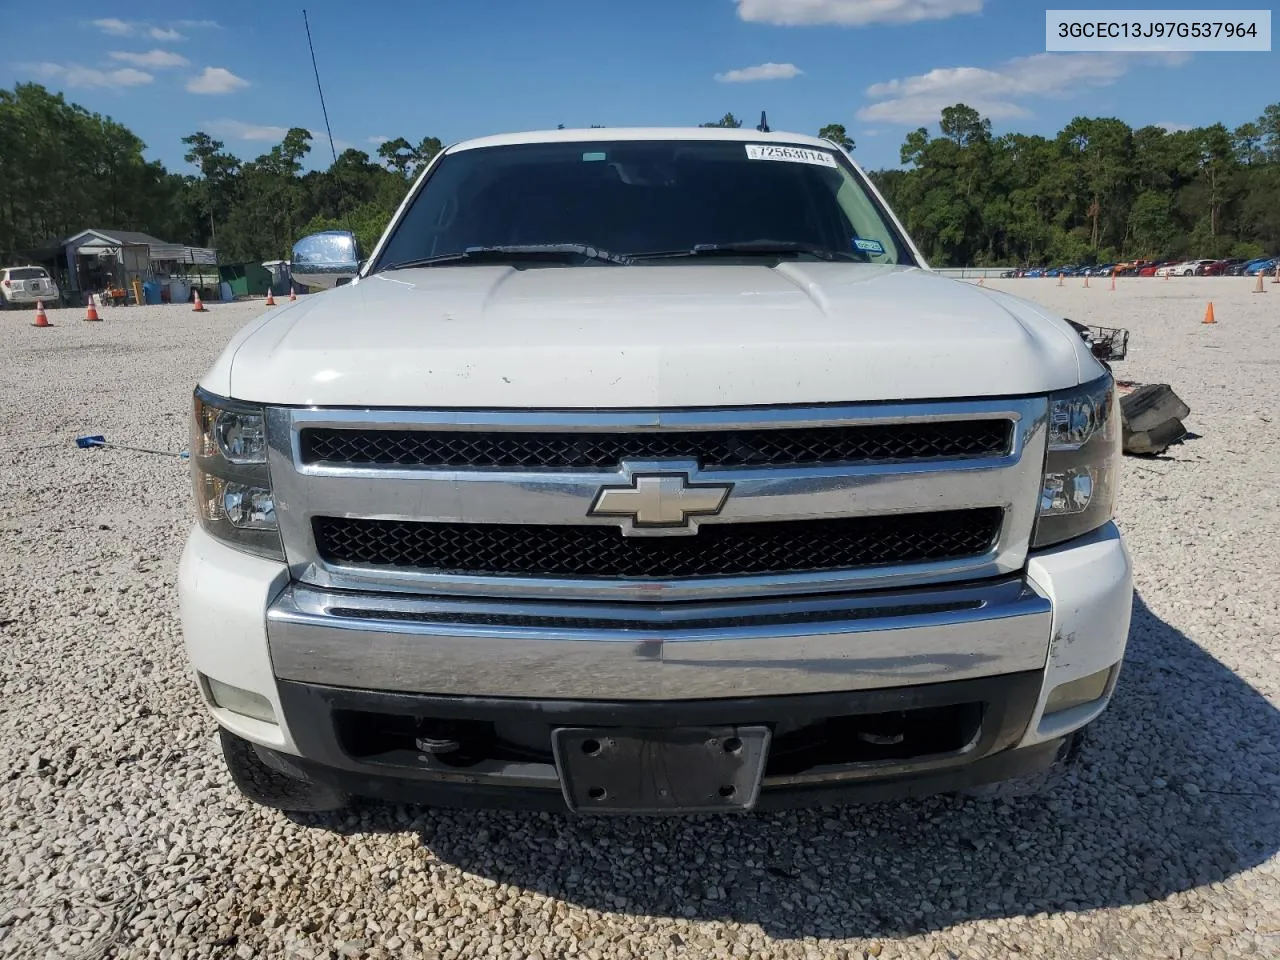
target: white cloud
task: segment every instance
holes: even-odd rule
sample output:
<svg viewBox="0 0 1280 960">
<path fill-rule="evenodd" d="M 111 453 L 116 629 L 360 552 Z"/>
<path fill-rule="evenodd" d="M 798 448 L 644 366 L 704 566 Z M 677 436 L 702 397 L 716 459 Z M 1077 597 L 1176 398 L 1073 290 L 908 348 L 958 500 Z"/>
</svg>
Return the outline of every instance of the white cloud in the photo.
<svg viewBox="0 0 1280 960">
<path fill-rule="evenodd" d="M 135 25 L 115 18 L 106 18 L 92 21 L 93 26 L 97 27 L 104 32 L 116 36 L 127 36 L 133 33 Z"/>
<path fill-rule="evenodd" d="M 184 57 L 175 53 L 157 49 L 143 53 L 116 51 L 110 51 L 109 56 L 113 59 L 140 67 L 161 68 L 186 66 L 190 62 Z"/>
<path fill-rule="evenodd" d="M 389 142 L 392 138 L 381 135 L 375 135 L 367 138 L 367 142 L 374 145 L 380 145 L 383 143 Z"/>
<path fill-rule="evenodd" d="M 873 138 L 879 136 L 882 132 L 878 129 L 865 129 L 858 131 L 858 136 L 866 138 Z"/>
<path fill-rule="evenodd" d="M 286 126 L 250 123 L 233 119 L 223 119 L 204 121 L 201 126 L 213 134 L 239 140 L 278 143 L 283 140 L 290 128 Z M 313 152 L 322 145 L 326 154 L 328 145 L 327 134 L 321 130 L 308 130 L 312 137 L 312 146 Z M 356 145 L 336 137 L 333 145 L 338 152 Z M 370 143 L 379 138 L 370 137 Z"/>
<path fill-rule="evenodd" d="M 780 64 L 768 62 L 760 65 L 737 69 L 715 75 L 715 79 L 722 83 L 735 83 L 792 79 L 804 72 L 791 63 Z"/>
<path fill-rule="evenodd" d="M 876 23 L 896 24 L 945 19 L 959 15 L 981 13 L 985 0 L 737 0 L 739 18 L 746 21 L 788 26 L 822 24 L 848 26 L 863 26 Z"/>
<path fill-rule="evenodd" d="M 186 86 L 186 90 L 191 93 L 213 95 L 231 93 L 249 86 L 249 82 L 221 67 L 206 67 L 201 74 L 190 79 Z"/>
<path fill-rule="evenodd" d="M 1030 116 L 1025 100 L 1040 97 L 1064 99 L 1091 89 L 1112 84 L 1137 64 L 1176 66 L 1186 62 L 1187 57 L 1163 54 L 1089 53 L 1070 54 L 1042 53 L 1009 61 L 992 69 L 973 67 L 938 68 L 927 73 L 872 85 L 865 92 L 868 99 L 876 101 L 858 110 L 860 120 L 911 125 L 936 123 L 943 107 L 963 102 L 994 121 Z"/>
<path fill-rule="evenodd" d="M 65 65 L 48 62 L 42 62 L 28 67 L 34 74 L 44 79 L 60 82 L 68 88 L 100 87 L 113 88 L 138 86 L 152 82 L 154 78 L 151 74 L 131 68 L 124 68 L 112 70 L 98 70 L 78 65 Z"/>
<path fill-rule="evenodd" d="M 213 20 L 178 20 L 171 26 L 160 25 L 144 21 L 128 21 L 115 18 L 103 18 L 90 21 L 91 25 L 107 34 L 120 37 L 135 36 L 143 36 L 160 41 L 179 41 L 187 39 L 176 27 L 187 29 L 217 29 L 221 26 Z"/>
<path fill-rule="evenodd" d="M 1193 125 L 1184 123 L 1172 122 L 1156 122 L 1155 126 L 1161 127 L 1169 133 L 1185 132 L 1194 129 Z"/>
<path fill-rule="evenodd" d="M 203 126 L 215 134 L 250 141 L 263 141 L 278 142 L 282 140 L 287 133 L 289 128 L 284 126 L 254 124 L 232 119 L 223 119 L 206 122 Z"/>
</svg>

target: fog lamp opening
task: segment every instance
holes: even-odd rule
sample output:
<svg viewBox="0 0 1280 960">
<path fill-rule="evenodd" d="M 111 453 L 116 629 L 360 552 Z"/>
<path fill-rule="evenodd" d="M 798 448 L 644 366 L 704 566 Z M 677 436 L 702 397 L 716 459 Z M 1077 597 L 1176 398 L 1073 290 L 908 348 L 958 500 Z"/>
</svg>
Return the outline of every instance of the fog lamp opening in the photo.
<svg viewBox="0 0 1280 960">
<path fill-rule="evenodd" d="M 235 714 L 275 725 L 277 723 L 271 702 L 259 694 L 221 682 L 205 675 L 204 680 L 211 702 L 216 706 Z"/>
<path fill-rule="evenodd" d="M 1050 693 L 1044 708 L 1044 715 L 1059 713 L 1100 700 L 1106 696 L 1112 685 L 1113 673 L 1118 670 L 1118 664 L 1095 673 L 1057 686 Z"/>
</svg>

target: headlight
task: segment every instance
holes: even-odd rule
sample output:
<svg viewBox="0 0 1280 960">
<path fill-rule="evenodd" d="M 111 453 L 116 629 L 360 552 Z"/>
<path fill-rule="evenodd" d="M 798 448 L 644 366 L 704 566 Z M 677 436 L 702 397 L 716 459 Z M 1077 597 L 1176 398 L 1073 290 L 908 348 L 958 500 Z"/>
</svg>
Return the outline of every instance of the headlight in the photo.
<svg viewBox="0 0 1280 960">
<path fill-rule="evenodd" d="M 267 462 L 267 448 L 264 410 L 260 407 L 216 397 L 198 390 L 195 394 L 191 445 L 194 492 L 200 524 L 209 534 L 230 546 L 272 559 L 284 559 L 276 518 Z"/>
<path fill-rule="evenodd" d="M 1120 412 L 1113 377 L 1108 375 L 1077 388 L 1050 395 L 1047 449 L 1039 514 L 1032 545 L 1036 547 L 1050 546 L 1087 533 L 1107 523 L 1112 518 L 1121 445 Z"/>
</svg>

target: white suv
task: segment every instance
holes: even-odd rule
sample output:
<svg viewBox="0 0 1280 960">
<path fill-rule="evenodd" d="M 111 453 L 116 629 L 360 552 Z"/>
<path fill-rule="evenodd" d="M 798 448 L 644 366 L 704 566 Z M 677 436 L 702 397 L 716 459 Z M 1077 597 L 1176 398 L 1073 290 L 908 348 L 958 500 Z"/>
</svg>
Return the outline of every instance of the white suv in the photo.
<svg viewBox="0 0 1280 960">
<path fill-rule="evenodd" d="M 55 301 L 59 296 L 59 289 L 45 268 L 37 266 L 20 266 L 0 269 L 0 309 L 21 305 L 33 305 L 40 301 Z"/>
</svg>

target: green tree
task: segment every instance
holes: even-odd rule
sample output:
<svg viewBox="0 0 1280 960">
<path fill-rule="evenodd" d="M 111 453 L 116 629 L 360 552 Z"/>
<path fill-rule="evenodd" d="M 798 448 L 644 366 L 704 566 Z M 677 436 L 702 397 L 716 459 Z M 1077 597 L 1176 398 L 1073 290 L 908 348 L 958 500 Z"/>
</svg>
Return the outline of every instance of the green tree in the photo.
<svg viewBox="0 0 1280 960">
<path fill-rule="evenodd" d="M 848 134 L 844 124 L 828 124 L 819 129 L 818 136 L 831 141 L 850 153 L 855 149 L 855 142 Z"/>
<path fill-rule="evenodd" d="M 385 164 L 396 171 L 403 177 L 408 178 L 414 159 L 412 145 L 402 136 L 379 144 L 377 152 Z"/>
<path fill-rule="evenodd" d="M 727 113 L 718 121 L 699 124 L 704 128 L 742 128 L 742 121 L 738 120 L 732 113 Z"/>
<path fill-rule="evenodd" d="M 1132 239 L 1132 249 L 1139 255 L 1150 257 L 1159 256 L 1172 247 L 1177 228 L 1171 199 L 1168 194 L 1149 191 L 1141 194 L 1134 203 L 1129 216 L 1129 228 Z"/>
<path fill-rule="evenodd" d="M 191 185 L 192 195 L 198 207 L 208 216 L 208 242 L 216 245 L 216 222 L 226 217 L 234 201 L 240 166 L 239 160 L 232 155 L 223 151 L 224 143 L 214 139 L 202 131 L 198 131 L 180 140 L 189 147 L 183 159 L 200 171 L 201 179 Z"/>
<path fill-rule="evenodd" d="M 1248 122 L 1237 127 L 1232 134 L 1232 144 L 1237 162 L 1243 165 L 1250 165 L 1260 162 L 1264 157 L 1262 146 L 1262 130 L 1260 124 L 1253 122 Z"/>
<path fill-rule="evenodd" d="M 940 128 L 943 136 L 954 141 L 960 148 L 990 139 L 991 133 L 990 120 L 981 117 L 975 109 L 961 103 L 943 109 L 941 113 Z"/>
</svg>

